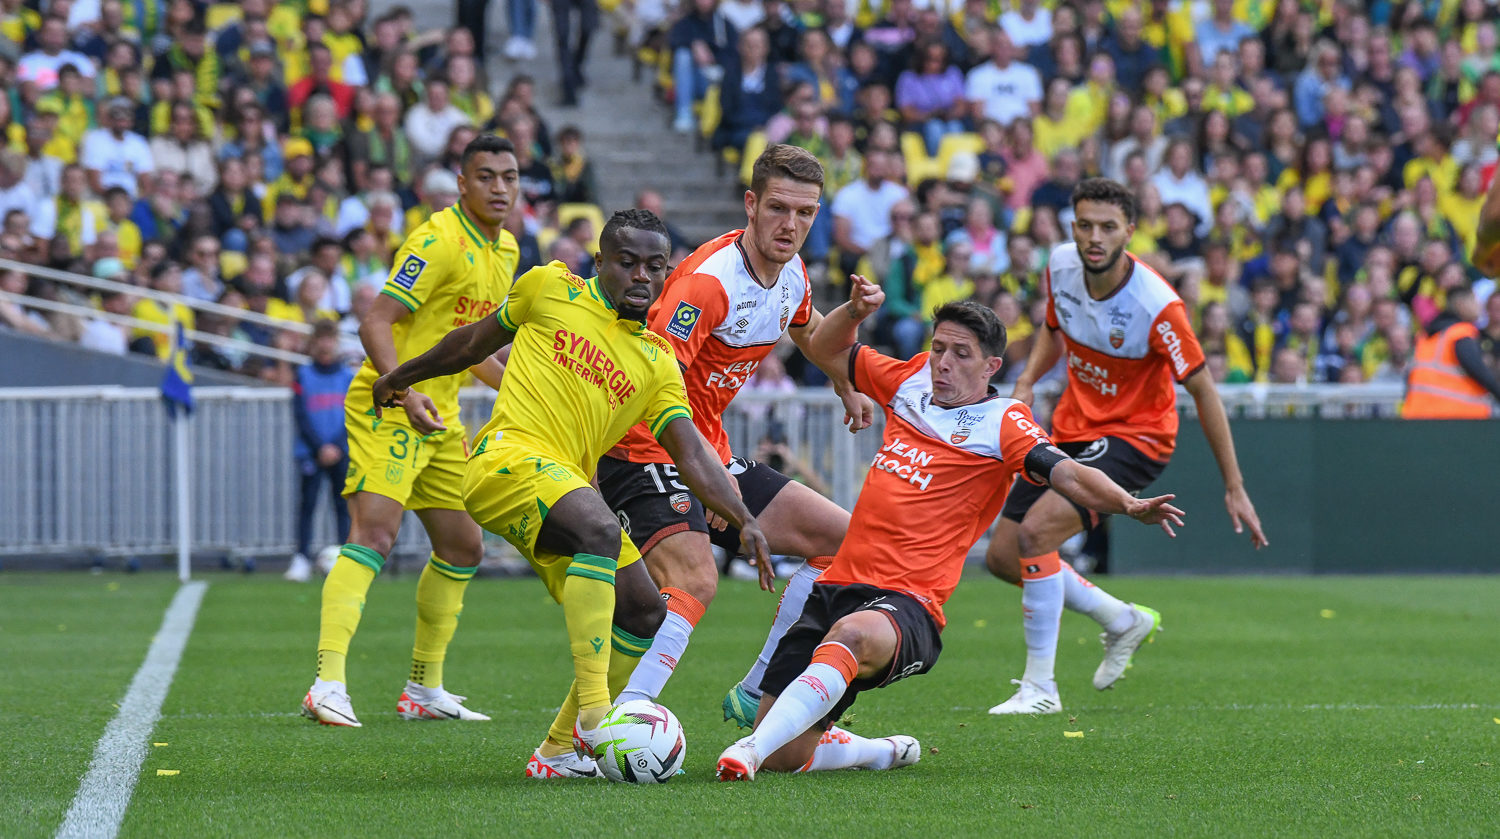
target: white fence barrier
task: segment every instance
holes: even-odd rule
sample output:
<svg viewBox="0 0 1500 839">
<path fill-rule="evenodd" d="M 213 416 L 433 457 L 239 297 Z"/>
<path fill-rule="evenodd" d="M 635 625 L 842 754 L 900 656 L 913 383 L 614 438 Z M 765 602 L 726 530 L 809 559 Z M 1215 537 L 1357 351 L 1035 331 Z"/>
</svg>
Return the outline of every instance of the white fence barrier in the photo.
<svg viewBox="0 0 1500 839">
<path fill-rule="evenodd" d="M 0 389 L 0 554 L 120 557 L 171 555 L 175 549 L 171 433 L 156 389 L 84 388 Z M 200 557 L 286 556 L 294 550 L 298 476 L 292 453 L 295 428 L 288 391 L 281 388 L 196 388 L 197 410 L 192 419 L 193 553 Z M 880 445 L 880 425 L 854 436 L 842 426 L 843 410 L 829 390 L 806 390 L 791 394 L 741 393 L 724 419 L 735 452 L 764 458 L 769 440 L 783 441 L 795 460 L 786 467 L 789 474 L 805 467 L 826 485 L 834 501 L 851 508 L 868 465 Z M 1222 389 L 1232 417 L 1364 418 L 1393 416 L 1401 395 L 1400 386 L 1272 387 L 1250 385 Z M 480 388 L 462 393 L 463 420 L 472 434 L 488 418 L 494 392 Z M 399 556 L 423 556 L 429 547 L 416 517 L 408 513 L 397 547 Z M 316 545 L 333 544 L 335 535 L 325 499 L 317 518 Z M 1182 395 L 1178 402 L 1190 413 L 1193 401 Z"/>
</svg>

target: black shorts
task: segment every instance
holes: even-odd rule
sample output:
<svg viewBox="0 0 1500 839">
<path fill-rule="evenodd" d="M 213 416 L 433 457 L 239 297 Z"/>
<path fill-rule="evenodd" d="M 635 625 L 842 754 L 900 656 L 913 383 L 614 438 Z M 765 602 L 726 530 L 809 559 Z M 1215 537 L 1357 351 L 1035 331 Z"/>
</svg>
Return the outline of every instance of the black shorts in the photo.
<svg viewBox="0 0 1500 839">
<path fill-rule="evenodd" d="M 880 611 L 890 620 L 898 635 L 897 648 L 888 672 L 876 677 L 855 679 L 832 710 L 822 721 L 823 730 L 836 723 L 854 702 L 859 692 L 884 686 L 931 669 L 940 654 L 942 646 L 939 630 L 932 616 L 918 601 L 906 594 L 863 584 L 843 585 L 816 583 L 807 599 L 801 616 L 782 638 L 767 667 L 760 686 L 763 693 L 778 697 L 809 665 L 815 650 L 838 620 L 859 611 Z"/>
<path fill-rule="evenodd" d="M 1080 463 L 1099 469 L 1130 493 L 1135 494 L 1149 486 L 1166 467 L 1167 462 L 1153 459 L 1120 437 L 1105 437 L 1098 440 L 1057 443 L 1058 448 Z M 1019 523 L 1031 507 L 1048 489 L 1018 477 L 1014 482 L 1006 499 L 1001 516 Z M 1108 516 L 1089 509 L 1070 500 L 1080 517 L 1084 529 L 1091 529 Z"/>
<path fill-rule="evenodd" d="M 712 543 L 732 553 L 740 549 L 739 531 L 731 526 L 721 531 L 710 530 L 703 505 L 679 478 L 676 465 L 669 463 L 636 463 L 605 456 L 599 460 L 597 471 L 598 484 L 603 498 L 619 519 L 622 528 L 644 556 L 664 537 L 683 531 L 708 533 Z M 728 469 L 737 481 L 743 501 L 752 515 L 759 516 L 791 479 L 766 465 L 736 457 L 729 462 Z"/>
</svg>

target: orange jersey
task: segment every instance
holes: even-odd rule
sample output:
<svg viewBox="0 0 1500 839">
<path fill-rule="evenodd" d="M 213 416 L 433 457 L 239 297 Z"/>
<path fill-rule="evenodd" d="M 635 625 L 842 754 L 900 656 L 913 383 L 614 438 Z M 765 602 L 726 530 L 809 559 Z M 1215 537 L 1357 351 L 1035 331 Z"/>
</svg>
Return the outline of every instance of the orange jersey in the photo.
<svg viewBox="0 0 1500 839">
<path fill-rule="evenodd" d="M 811 317 L 810 286 L 800 256 L 785 265 L 773 286 L 765 288 L 755 279 L 737 229 L 703 245 L 673 270 L 648 315 L 647 326 L 670 343 L 681 367 L 694 422 L 725 463 L 733 456 L 722 423 L 722 412 L 789 328 L 807 325 Z M 645 426 L 636 426 L 626 436 L 611 455 L 636 463 L 671 463 L 671 458 Z"/>
<path fill-rule="evenodd" d="M 854 508 L 845 540 L 819 582 L 838 584 L 865 584 L 906 594 L 923 603 L 941 629 L 946 623 L 941 607 L 957 586 L 968 552 L 998 515 L 1014 476 L 1037 482 L 1021 468 L 1032 448 L 1052 444 L 1025 404 L 995 395 L 980 403 L 947 409 L 933 404 L 928 352 L 903 362 L 858 344 L 851 357 L 851 378 L 855 387 L 881 405 L 886 415 L 883 445 L 875 457 Z"/>
<path fill-rule="evenodd" d="M 1101 301 L 1089 297 L 1077 245 L 1069 243 L 1053 249 L 1048 268 L 1047 324 L 1064 335 L 1068 383 L 1053 414 L 1052 435 L 1059 442 L 1089 441 L 1110 435 L 1129 440 L 1152 459 L 1167 460 L 1174 449 L 1178 423 L 1175 385 L 1200 369 L 1206 362 L 1182 301 L 1162 277 L 1127 252 L 1132 268 L 1123 284 Z"/>
</svg>

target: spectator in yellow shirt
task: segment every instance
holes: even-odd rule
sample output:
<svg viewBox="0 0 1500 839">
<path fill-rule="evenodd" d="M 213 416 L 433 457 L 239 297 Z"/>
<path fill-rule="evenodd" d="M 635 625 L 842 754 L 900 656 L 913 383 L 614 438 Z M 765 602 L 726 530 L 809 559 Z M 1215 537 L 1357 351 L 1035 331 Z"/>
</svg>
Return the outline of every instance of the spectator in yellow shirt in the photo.
<svg viewBox="0 0 1500 839">
<path fill-rule="evenodd" d="M 172 323 L 180 323 L 188 331 L 194 330 L 196 323 L 194 311 L 182 302 L 167 303 L 144 297 L 137 301 L 131 313 L 133 317 L 170 328 L 160 331 L 137 328 L 130 333 L 132 342 L 147 337 L 154 346 L 157 357 L 164 360 L 170 356 L 172 349 Z M 165 261 L 152 268 L 149 285 L 155 291 L 171 294 L 182 294 L 182 270 L 175 262 Z"/>
<path fill-rule="evenodd" d="M 122 187 L 115 186 L 105 192 L 105 202 L 107 213 L 106 228 L 114 233 L 117 243 L 119 258 L 127 269 L 134 271 L 140 258 L 142 246 L 142 237 L 139 227 L 129 217 L 134 205 L 127 191 Z"/>
<path fill-rule="evenodd" d="M 922 294 L 921 310 L 924 318 L 930 320 L 931 312 L 945 303 L 969 299 L 973 294 L 975 285 L 969 274 L 973 252 L 972 245 L 965 239 L 957 239 L 946 245 L 944 270 L 939 276 L 927 279 L 921 286 Z"/>
</svg>

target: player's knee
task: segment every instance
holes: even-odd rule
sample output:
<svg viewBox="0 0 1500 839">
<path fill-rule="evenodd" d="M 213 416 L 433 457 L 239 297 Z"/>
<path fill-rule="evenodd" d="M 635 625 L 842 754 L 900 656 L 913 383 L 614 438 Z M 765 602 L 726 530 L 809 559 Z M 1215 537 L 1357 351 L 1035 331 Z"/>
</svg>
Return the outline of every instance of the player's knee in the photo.
<svg viewBox="0 0 1500 839">
<path fill-rule="evenodd" d="M 838 643 L 849 649 L 862 671 L 866 668 L 867 663 L 880 657 L 881 636 L 877 629 L 890 626 L 886 619 L 873 613 L 856 613 L 845 617 L 837 621 L 825 637 L 825 642 Z"/>
<path fill-rule="evenodd" d="M 1017 559 L 1012 543 L 1008 543 L 1004 540 L 995 537 L 991 542 L 986 552 L 985 559 L 986 567 L 994 576 L 1009 582 L 1017 582 L 1019 578 L 1017 566 Z"/>
<path fill-rule="evenodd" d="M 378 527 L 361 527 L 350 531 L 349 543 L 359 545 L 374 551 L 384 557 L 388 559 L 396 543 L 396 530 L 377 526 Z"/>
<path fill-rule="evenodd" d="M 588 553 L 601 556 L 618 557 L 621 541 L 621 533 L 618 521 L 613 516 L 598 516 L 579 523 L 572 528 L 576 546 L 574 553 Z"/>
</svg>

